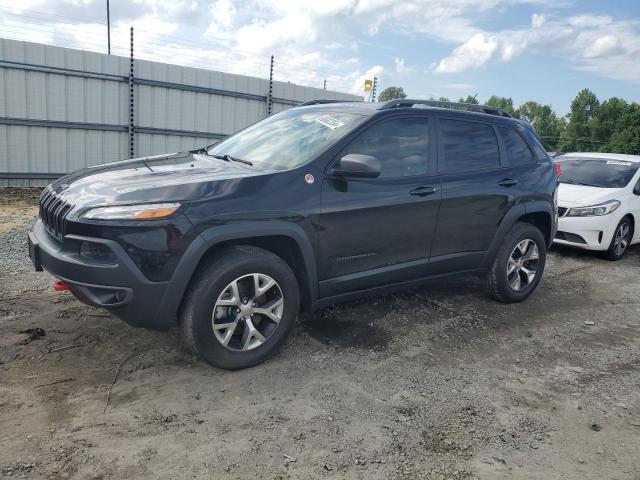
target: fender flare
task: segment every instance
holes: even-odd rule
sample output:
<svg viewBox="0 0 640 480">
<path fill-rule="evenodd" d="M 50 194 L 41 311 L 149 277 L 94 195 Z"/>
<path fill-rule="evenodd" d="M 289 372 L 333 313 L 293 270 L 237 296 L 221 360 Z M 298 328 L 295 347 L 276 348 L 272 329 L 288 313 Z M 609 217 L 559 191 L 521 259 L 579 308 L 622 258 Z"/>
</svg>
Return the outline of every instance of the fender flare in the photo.
<svg viewBox="0 0 640 480">
<path fill-rule="evenodd" d="M 547 244 L 549 248 L 552 243 L 556 233 L 557 229 L 557 217 L 553 207 L 548 201 L 540 200 L 532 200 L 525 203 L 526 212 L 527 214 L 536 213 L 544 213 L 548 215 L 550 220 L 551 228 L 547 240 Z"/>
<path fill-rule="evenodd" d="M 210 249 L 223 242 L 239 239 L 272 236 L 285 236 L 295 241 L 302 254 L 303 265 L 308 283 L 311 304 L 313 305 L 317 299 L 318 291 L 317 269 L 314 251 L 307 235 L 299 225 L 284 221 L 270 221 L 266 222 L 246 222 L 212 227 L 200 233 L 192 242 L 185 252 L 177 266 L 169 282 L 162 299 L 159 311 L 165 319 L 169 317 L 175 319 L 179 308 L 188 286 L 201 260 Z"/>
<path fill-rule="evenodd" d="M 488 250 L 481 264 L 481 268 L 489 268 L 494 258 L 499 247 L 506 235 L 516 222 L 522 217 L 531 213 L 545 213 L 549 215 L 552 227 L 548 241 L 549 246 L 555 234 L 555 226 L 554 217 L 551 206 L 548 202 L 540 200 L 533 200 L 526 202 L 517 204 L 512 207 L 505 215 L 500 223 Z"/>
</svg>

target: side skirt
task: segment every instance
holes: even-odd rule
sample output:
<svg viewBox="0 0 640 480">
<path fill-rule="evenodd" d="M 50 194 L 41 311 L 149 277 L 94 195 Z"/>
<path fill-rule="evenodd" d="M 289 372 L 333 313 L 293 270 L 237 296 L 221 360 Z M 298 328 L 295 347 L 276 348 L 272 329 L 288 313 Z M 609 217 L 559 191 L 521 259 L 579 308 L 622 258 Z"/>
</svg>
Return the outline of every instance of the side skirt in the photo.
<svg viewBox="0 0 640 480">
<path fill-rule="evenodd" d="M 326 307 L 333 304 L 341 303 L 368 296 L 378 294 L 384 294 L 413 288 L 430 282 L 437 279 L 461 276 L 480 275 L 487 271 L 483 268 L 476 268 L 467 270 L 429 276 L 417 279 L 402 282 L 394 283 L 353 292 L 346 293 L 322 298 L 318 299 L 312 306 L 312 312 Z"/>
</svg>

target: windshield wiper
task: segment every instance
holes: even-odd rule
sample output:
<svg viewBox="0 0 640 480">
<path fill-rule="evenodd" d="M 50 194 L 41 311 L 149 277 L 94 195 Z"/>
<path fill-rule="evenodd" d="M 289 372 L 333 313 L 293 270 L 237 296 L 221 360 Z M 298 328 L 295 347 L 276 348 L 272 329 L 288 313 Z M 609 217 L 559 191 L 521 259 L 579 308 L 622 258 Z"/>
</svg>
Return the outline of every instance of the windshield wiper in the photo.
<svg viewBox="0 0 640 480">
<path fill-rule="evenodd" d="M 210 156 L 227 161 L 232 161 L 241 163 L 246 164 L 250 166 L 254 166 L 252 162 L 248 160 L 237 158 L 227 154 L 222 155 L 218 154 L 210 154 Z"/>
</svg>

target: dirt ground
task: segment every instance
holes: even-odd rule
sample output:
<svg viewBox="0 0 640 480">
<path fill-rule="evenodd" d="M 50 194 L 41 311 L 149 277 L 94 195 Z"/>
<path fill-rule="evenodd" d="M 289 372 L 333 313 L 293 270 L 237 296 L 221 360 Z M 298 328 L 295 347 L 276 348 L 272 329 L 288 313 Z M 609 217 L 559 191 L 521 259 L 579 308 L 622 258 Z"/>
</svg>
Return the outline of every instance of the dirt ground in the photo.
<svg viewBox="0 0 640 480">
<path fill-rule="evenodd" d="M 612 263 L 589 253 L 553 248 L 542 284 L 532 298 L 520 305 L 503 305 L 488 298 L 477 279 L 448 280 L 415 290 L 332 307 L 303 318 L 282 352 L 264 364 L 233 373 L 213 368 L 186 354 L 175 331 L 159 333 L 135 329 L 50 288 L 51 276 L 31 271 L 24 244 L 25 232 L 35 217 L 35 191 L 6 190 L 0 194 L 0 478 L 153 479 L 339 479 L 640 479 L 640 246 L 633 247 L 623 261 Z"/>
</svg>

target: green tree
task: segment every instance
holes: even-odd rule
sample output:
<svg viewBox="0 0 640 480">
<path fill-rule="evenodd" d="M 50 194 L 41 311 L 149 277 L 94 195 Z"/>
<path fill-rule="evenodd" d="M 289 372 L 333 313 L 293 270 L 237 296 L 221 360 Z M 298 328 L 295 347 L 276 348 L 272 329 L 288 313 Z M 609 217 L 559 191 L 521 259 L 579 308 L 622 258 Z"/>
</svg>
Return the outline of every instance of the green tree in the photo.
<svg viewBox="0 0 640 480">
<path fill-rule="evenodd" d="M 497 96 L 493 95 L 487 100 L 486 105 L 492 106 L 500 108 L 508 113 L 513 116 L 515 116 L 516 112 L 514 108 L 513 102 L 512 98 L 502 97 Z"/>
<path fill-rule="evenodd" d="M 571 103 L 571 111 L 568 115 L 569 122 L 561 137 L 559 147 L 561 151 L 582 151 L 597 150 L 597 141 L 594 141 L 593 134 L 595 126 L 594 121 L 598 113 L 600 103 L 595 94 L 588 89 L 582 89 Z"/>
<path fill-rule="evenodd" d="M 384 89 L 380 94 L 378 98 L 378 102 L 384 102 L 396 99 L 402 99 L 407 97 L 402 87 L 397 87 L 391 86 Z"/>
<path fill-rule="evenodd" d="M 479 102 L 477 98 L 477 94 L 473 95 L 474 96 L 468 95 L 466 98 L 462 97 L 458 100 L 459 103 L 478 104 L 479 104 Z"/>
<path fill-rule="evenodd" d="M 627 106 L 626 112 L 621 115 L 611 136 L 603 149 L 610 152 L 622 153 L 640 155 L 640 104 L 633 103 Z"/>
<path fill-rule="evenodd" d="M 601 104 L 593 121 L 592 128 L 592 137 L 594 145 L 594 149 L 605 151 L 616 151 L 616 149 L 608 144 L 613 135 L 623 127 L 622 123 L 625 116 L 631 107 L 625 100 L 615 97 L 605 101 Z"/>
<path fill-rule="evenodd" d="M 560 138 L 566 126 L 565 120 L 557 115 L 549 105 L 542 105 L 534 101 L 528 101 L 521 105 L 515 112 L 516 117 L 529 123 L 534 127 L 544 146 L 548 151 L 557 151 Z"/>
</svg>

